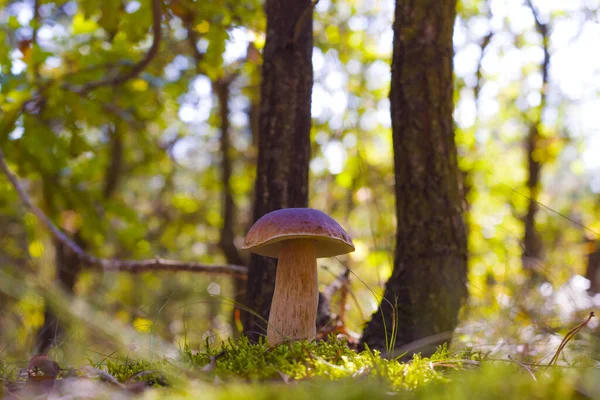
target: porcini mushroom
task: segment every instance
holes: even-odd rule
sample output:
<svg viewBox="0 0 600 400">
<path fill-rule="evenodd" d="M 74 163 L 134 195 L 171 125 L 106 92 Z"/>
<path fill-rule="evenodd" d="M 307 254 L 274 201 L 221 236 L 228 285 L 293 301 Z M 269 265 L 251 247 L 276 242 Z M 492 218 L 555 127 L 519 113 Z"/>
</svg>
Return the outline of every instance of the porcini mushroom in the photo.
<svg viewBox="0 0 600 400">
<path fill-rule="evenodd" d="M 274 211 L 265 215 L 254 224 L 246 235 L 242 248 L 263 256 L 278 258 L 275 287 L 270 312 L 267 333 L 267 341 L 272 345 L 288 340 L 314 339 L 316 332 L 316 318 L 318 302 L 317 258 L 330 257 L 353 252 L 355 248 L 350 237 L 336 221 L 321 211 L 308 208 L 289 208 Z"/>
</svg>

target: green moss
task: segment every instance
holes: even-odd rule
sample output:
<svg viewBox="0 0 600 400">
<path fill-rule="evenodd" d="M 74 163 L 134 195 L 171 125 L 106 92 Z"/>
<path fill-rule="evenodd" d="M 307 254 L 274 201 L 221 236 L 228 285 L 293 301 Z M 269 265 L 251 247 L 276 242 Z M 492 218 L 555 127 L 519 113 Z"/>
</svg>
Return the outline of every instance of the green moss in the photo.
<svg viewBox="0 0 600 400">
<path fill-rule="evenodd" d="M 271 380 L 287 382 L 291 380 L 303 380 L 309 378 L 324 380 L 336 380 L 346 378 L 375 378 L 386 383 L 390 389 L 413 389 L 431 381 L 446 381 L 445 373 L 449 366 L 460 364 L 460 360 L 451 360 L 445 347 L 440 348 L 436 354 L 427 359 L 417 356 L 407 363 L 382 358 L 379 352 L 367 350 L 358 353 L 348 347 L 347 342 L 336 340 L 332 338 L 328 341 L 287 343 L 272 347 L 263 341 L 257 344 L 250 343 L 245 337 L 236 342 L 229 341 L 224 343 L 219 347 L 195 353 L 187 349 L 183 352 L 193 365 L 204 368 L 211 376 L 226 380 L 239 379 L 254 381 L 263 380 Z M 443 360 L 447 360 L 445 366 L 434 368 Z"/>
<path fill-rule="evenodd" d="M 450 379 L 445 381 L 440 380 L 432 381 L 413 390 L 401 389 L 393 391 L 379 379 L 362 378 L 347 378 L 335 381 L 307 380 L 290 384 L 279 382 L 262 382 L 256 381 L 245 383 L 236 381 L 223 383 L 191 381 L 186 387 L 176 393 L 170 392 L 150 392 L 148 398 L 161 398 L 166 395 L 171 399 L 189 399 L 202 397 L 207 400 L 264 400 L 283 399 L 288 400 L 333 399 L 363 399 L 376 400 L 393 398 L 427 400 L 450 399 L 454 400 L 471 399 L 501 400 L 512 399 L 554 399 L 559 400 L 577 398 L 577 392 L 581 392 L 593 398 L 597 398 L 592 391 L 585 390 L 577 371 L 548 370 L 547 372 L 537 371 L 535 380 L 517 364 L 501 365 L 489 363 L 480 368 L 458 370 L 449 374 Z"/>
<path fill-rule="evenodd" d="M 106 363 L 105 370 L 111 375 L 121 382 L 134 381 L 142 381 L 163 386 L 168 385 L 168 381 L 165 375 L 164 371 L 168 365 L 163 361 L 152 363 L 143 360 L 137 361 L 128 360 L 125 362 L 107 360 Z"/>
<path fill-rule="evenodd" d="M 583 370 L 555 368 L 533 370 L 535 378 L 521 366 L 515 364 L 497 363 L 484 363 L 481 368 L 471 371 L 460 371 L 454 375 L 451 383 L 443 385 L 434 384 L 425 386 L 415 392 L 415 397 L 421 399 L 465 399 L 469 398 L 478 399 L 502 400 L 511 399 L 558 399 L 587 398 L 584 396 L 579 398 L 576 393 L 583 382 L 580 375 Z M 597 394 L 589 398 L 597 398 Z"/>
<path fill-rule="evenodd" d="M 17 369 L 12 365 L 7 363 L 4 359 L 0 358 L 0 398 L 3 398 L 5 394 L 5 388 L 10 384 L 16 380 L 17 376 Z"/>
</svg>

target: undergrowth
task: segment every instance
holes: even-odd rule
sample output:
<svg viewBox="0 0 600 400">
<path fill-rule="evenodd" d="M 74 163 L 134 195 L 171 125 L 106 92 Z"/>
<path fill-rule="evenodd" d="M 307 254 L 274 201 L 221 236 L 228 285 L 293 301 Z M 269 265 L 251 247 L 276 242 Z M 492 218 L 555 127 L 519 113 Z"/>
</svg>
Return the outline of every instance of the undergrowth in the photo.
<svg viewBox="0 0 600 400">
<path fill-rule="evenodd" d="M 83 395 L 87 398 L 111 398 L 137 396 L 143 392 L 145 398 L 190 398 L 246 400 L 277 399 L 386 399 L 393 397 L 412 399 L 449 399 L 480 398 L 504 400 L 510 398 L 554 399 L 589 398 L 588 394 L 600 393 L 594 386 L 600 379 L 599 369 L 570 367 L 530 366 L 511 360 L 493 360 L 480 353 L 473 352 L 451 353 L 442 345 L 432 357 L 415 356 L 407 362 L 382 357 L 378 351 L 367 349 L 358 353 L 348 347 L 347 341 L 331 338 L 327 341 L 285 343 L 271 347 L 265 341 L 250 343 L 245 337 L 236 341 L 230 340 L 214 347 L 207 345 L 202 349 L 194 350 L 186 346 L 177 360 L 163 358 L 151 361 L 111 358 L 90 366 L 63 370 L 55 379 L 54 390 L 75 398 Z M 10 393 L 27 398 L 29 386 L 41 381 L 31 379 L 15 386 L 14 381 L 24 372 L 0 359 L 0 397 L 7 394 L 6 387 L 14 380 Z M 78 392 L 77 383 L 83 382 L 90 382 L 84 386 L 85 393 Z"/>
</svg>

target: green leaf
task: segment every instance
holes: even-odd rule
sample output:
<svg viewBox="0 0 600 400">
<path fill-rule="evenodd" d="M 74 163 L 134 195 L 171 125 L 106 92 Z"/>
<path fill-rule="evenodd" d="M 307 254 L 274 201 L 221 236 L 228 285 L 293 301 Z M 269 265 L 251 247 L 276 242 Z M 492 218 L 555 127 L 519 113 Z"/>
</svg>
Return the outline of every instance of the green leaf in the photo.
<svg viewBox="0 0 600 400">
<path fill-rule="evenodd" d="M 73 17 L 72 26 L 72 31 L 74 35 L 91 34 L 97 31 L 100 27 L 97 22 L 90 19 L 86 19 L 83 13 L 79 12 Z"/>
<path fill-rule="evenodd" d="M 79 132 L 73 132 L 70 142 L 69 147 L 69 152 L 72 157 L 76 157 L 87 151 L 91 150 L 91 148 Z"/>
<path fill-rule="evenodd" d="M 16 16 L 10 16 L 8 20 L 8 27 L 11 29 L 15 30 L 19 28 L 21 26 Z"/>
<path fill-rule="evenodd" d="M 223 70 L 222 66 L 223 62 L 223 54 L 225 50 L 226 41 L 229 37 L 228 32 L 222 27 L 211 25 L 210 31 L 206 34 L 205 38 L 208 39 L 209 43 L 205 56 L 201 64 L 208 77 L 212 80 L 218 79 L 223 74 Z"/>
<path fill-rule="evenodd" d="M 120 0 L 103 0 L 101 3 L 101 14 L 100 18 L 98 22 L 101 27 L 106 31 L 111 33 L 116 31 L 118 27 L 120 18 L 122 17 L 122 8 L 123 2 Z"/>
</svg>

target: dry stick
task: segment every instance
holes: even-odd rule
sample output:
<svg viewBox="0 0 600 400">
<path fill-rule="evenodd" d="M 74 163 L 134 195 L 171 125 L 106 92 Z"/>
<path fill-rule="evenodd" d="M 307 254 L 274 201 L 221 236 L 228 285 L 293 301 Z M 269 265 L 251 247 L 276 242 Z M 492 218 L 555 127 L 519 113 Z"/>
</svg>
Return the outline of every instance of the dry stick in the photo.
<svg viewBox="0 0 600 400">
<path fill-rule="evenodd" d="M 517 360 L 512 358 L 510 354 L 508 355 L 508 359 L 514 362 L 519 365 L 523 368 L 532 376 L 533 380 L 537 382 L 537 379 L 535 375 L 529 366 Z"/>
<path fill-rule="evenodd" d="M 561 352 L 570 340 L 582 329 L 590 322 L 591 318 L 595 316 L 594 312 L 590 312 L 589 316 L 587 317 L 585 321 L 578 325 L 567 333 L 562 341 L 553 357 L 547 366 L 551 366 L 556 363 Z"/>
<path fill-rule="evenodd" d="M 344 284 L 348 285 L 349 281 L 349 275 L 351 271 L 347 266 L 340 261 L 340 263 L 345 267 L 344 271 L 340 275 L 336 275 L 325 266 L 321 266 L 321 268 L 332 274 L 336 279 L 331 283 L 324 289 L 322 293 L 326 298 L 330 302 L 336 292 L 341 289 Z M 366 319 L 363 311 L 357 298 L 353 292 L 349 287 L 346 287 L 348 291 L 347 292 L 352 298 L 357 308 L 362 320 Z"/>
<path fill-rule="evenodd" d="M 202 272 L 218 274 L 234 275 L 241 277 L 246 277 L 247 271 L 247 267 L 236 265 L 209 265 L 191 262 L 185 262 L 174 260 L 168 260 L 157 257 L 155 259 L 141 260 L 125 260 L 100 258 L 92 255 L 86 252 L 57 227 L 44 213 L 41 209 L 34 205 L 16 177 L 9 169 L 5 161 L 4 154 L 0 148 L 0 167 L 23 202 L 31 211 L 50 231 L 53 237 L 64 245 L 77 256 L 84 263 L 96 267 L 100 267 L 105 271 L 118 271 L 138 273 L 148 271 L 166 270 L 171 271 L 179 271 Z"/>
<path fill-rule="evenodd" d="M 340 292 L 340 305 L 339 318 L 343 326 L 344 324 L 345 316 L 345 312 L 347 300 L 349 289 L 349 270 L 346 270 L 342 278 Z"/>
</svg>

